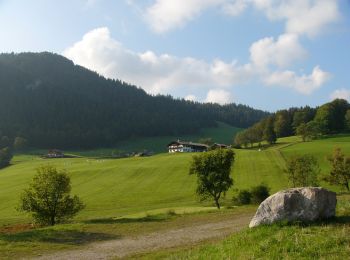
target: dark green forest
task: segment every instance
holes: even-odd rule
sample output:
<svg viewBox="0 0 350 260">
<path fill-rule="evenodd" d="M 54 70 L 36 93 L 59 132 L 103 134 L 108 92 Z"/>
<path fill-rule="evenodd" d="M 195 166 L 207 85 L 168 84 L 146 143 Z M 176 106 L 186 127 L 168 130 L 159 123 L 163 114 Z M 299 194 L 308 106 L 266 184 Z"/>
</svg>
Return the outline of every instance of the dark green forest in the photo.
<svg viewBox="0 0 350 260">
<path fill-rule="evenodd" d="M 292 108 L 278 111 L 261 120 L 245 130 L 237 134 L 235 138 L 235 144 L 237 148 L 243 146 L 245 147 L 252 146 L 256 143 L 260 143 L 264 140 L 270 144 L 276 143 L 277 138 L 295 135 L 301 136 L 303 141 L 315 139 L 326 135 L 350 132 L 350 105 L 346 100 L 340 99 L 336 99 L 331 102 L 327 103 L 315 108 L 312 108 L 308 106 L 297 108 Z"/>
<path fill-rule="evenodd" d="M 121 140 L 137 137 L 190 134 L 196 133 L 202 128 L 215 126 L 217 121 L 222 121 L 236 127 L 247 128 L 268 115 L 268 113 L 242 105 L 232 104 L 221 106 L 217 104 L 205 104 L 192 102 L 181 99 L 175 99 L 170 96 L 151 96 L 141 89 L 121 81 L 104 78 L 96 73 L 76 65 L 71 61 L 59 55 L 45 52 L 41 53 L 0 54 L 0 132 L 2 136 L 6 136 L 13 140 L 17 137 L 24 138 L 30 147 L 46 148 L 50 147 L 61 148 L 86 148 L 111 146 Z"/>
</svg>

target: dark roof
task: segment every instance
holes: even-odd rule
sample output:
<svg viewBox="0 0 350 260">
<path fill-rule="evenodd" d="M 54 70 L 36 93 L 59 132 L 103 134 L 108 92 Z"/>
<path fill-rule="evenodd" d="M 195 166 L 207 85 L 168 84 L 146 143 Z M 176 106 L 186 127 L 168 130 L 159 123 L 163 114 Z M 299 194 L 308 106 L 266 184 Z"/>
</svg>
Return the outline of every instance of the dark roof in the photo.
<svg viewBox="0 0 350 260">
<path fill-rule="evenodd" d="M 230 146 L 225 144 L 214 143 L 213 146 L 226 147 Z"/>
<path fill-rule="evenodd" d="M 174 144 L 181 145 L 191 146 L 202 147 L 209 148 L 209 146 L 205 144 L 197 143 L 183 141 L 177 140 L 179 141 L 174 141 L 170 143 L 167 145 L 168 147 Z"/>
</svg>

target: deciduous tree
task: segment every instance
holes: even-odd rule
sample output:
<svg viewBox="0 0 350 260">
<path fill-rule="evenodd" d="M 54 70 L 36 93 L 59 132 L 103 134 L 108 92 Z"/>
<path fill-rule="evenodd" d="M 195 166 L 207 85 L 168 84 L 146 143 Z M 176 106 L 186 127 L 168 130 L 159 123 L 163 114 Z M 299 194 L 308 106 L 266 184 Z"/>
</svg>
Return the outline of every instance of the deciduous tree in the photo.
<svg viewBox="0 0 350 260">
<path fill-rule="evenodd" d="M 339 185 L 346 188 L 349 192 L 350 188 L 350 157 L 343 154 L 340 148 L 336 148 L 334 151 L 332 156 L 328 158 L 328 159 L 331 164 L 331 170 L 329 175 L 324 178 L 324 180 L 334 185 Z"/>
<path fill-rule="evenodd" d="M 287 162 L 287 167 L 286 171 L 288 175 L 289 180 L 293 187 L 297 187 L 314 186 L 318 185 L 317 178 L 320 172 L 319 164 L 317 160 L 314 156 L 310 155 L 302 155 L 298 156 L 294 156 L 289 160 Z"/>
<path fill-rule="evenodd" d="M 80 199 L 76 196 L 71 197 L 70 194 L 71 190 L 70 179 L 66 171 L 58 171 L 54 166 L 41 166 L 38 170 L 29 188 L 24 191 L 21 197 L 19 210 L 32 213 L 33 218 L 40 224 L 49 225 L 54 225 L 72 217 L 76 215 L 79 211 L 83 209 L 84 205 Z"/>
<path fill-rule="evenodd" d="M 234 160 L 234 154 L 233 150 L 229 149 L 221 149 L 212 151 L 193 156 L 192 164 L 191 164 L 189 173 L 197 175 L 197 188 L 196 192 L 201 200 L 212 198 L 214 201 L 218 209 L 220 209 L 220 205 L 219 201 L 222 196 L 233 184 L 233 179 L 230 177 L 231 167 Z"/>
</svg>

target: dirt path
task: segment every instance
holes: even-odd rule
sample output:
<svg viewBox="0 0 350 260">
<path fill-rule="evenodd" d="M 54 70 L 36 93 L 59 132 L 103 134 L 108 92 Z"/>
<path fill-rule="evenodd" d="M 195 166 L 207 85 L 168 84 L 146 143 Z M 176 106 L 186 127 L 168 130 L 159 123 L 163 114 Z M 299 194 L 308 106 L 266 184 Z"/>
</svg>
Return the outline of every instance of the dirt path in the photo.
<svg viewBox="0 0 350 260">
<path fill-rule="evenodd" d="M 233 219 L 214 223 L 210 223 L 178 229 L 152 233 L 151 234 L 139 236 L 135 238 L 124 238 L 116 240 L 112 240 L 107 242 L 97 242 L 89 245 L 83 249 L 59 252 L 54 254 L 42 256 L 34 259 L 61 259 L 74 260 L 82 259 L 86 260 L 95 259 L 109 259 L 115 257 L 124 257 L 138 253 L 149 252 L 156 250 L 187 245 L 209 239 L 223 237 L 247 227 L 253 215 L 251 214 L 245 214 L 233 216 Z"/>
</svg>

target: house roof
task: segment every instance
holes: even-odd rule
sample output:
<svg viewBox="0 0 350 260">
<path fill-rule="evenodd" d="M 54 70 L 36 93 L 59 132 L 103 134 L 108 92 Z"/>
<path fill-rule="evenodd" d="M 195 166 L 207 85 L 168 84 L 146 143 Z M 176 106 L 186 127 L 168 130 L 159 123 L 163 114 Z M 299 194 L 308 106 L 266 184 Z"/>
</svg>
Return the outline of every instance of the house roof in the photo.
<svg viewBox="0 0 350 260">
<path fill-rule="evenodd" d="M 225 147 L 228 147 L 228 145 L 224 144 L 214 143 L 213 147 L 214 146 Z"/>
<path fill-rule="evenodd" d="M 177 140 L 179 141 L 174 141 L 170 143 L 167 145 L 168 147 L 175 144 L 178 145 L 184 145 L 188 146 L 197 147 L 209 148 L 209 146 L 205 144 L 197 143 L 183 141 Z"/>
</svg>

